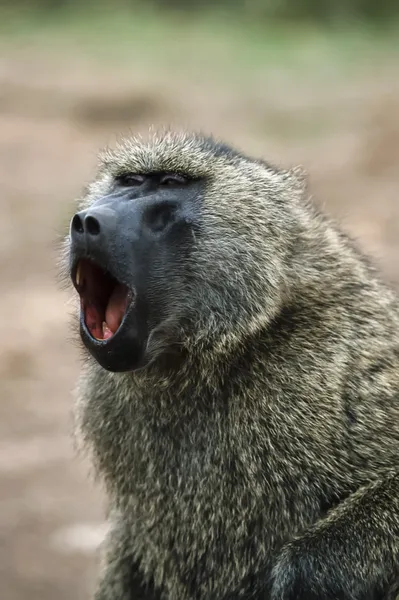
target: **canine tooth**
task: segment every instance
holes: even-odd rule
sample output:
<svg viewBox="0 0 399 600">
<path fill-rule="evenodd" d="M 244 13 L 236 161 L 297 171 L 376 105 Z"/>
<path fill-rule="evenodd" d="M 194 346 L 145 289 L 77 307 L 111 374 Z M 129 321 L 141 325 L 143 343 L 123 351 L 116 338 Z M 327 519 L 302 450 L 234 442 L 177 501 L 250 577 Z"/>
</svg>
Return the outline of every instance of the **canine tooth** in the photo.
<svg viewBox="0 0 399 600">
<path fill-rule="evenodd" d="M 81 267 L 80 263 L 79 263 L 77 268 L 76 275 L 76 283 L 79 287 L 80 283 Z"/>
</svg>

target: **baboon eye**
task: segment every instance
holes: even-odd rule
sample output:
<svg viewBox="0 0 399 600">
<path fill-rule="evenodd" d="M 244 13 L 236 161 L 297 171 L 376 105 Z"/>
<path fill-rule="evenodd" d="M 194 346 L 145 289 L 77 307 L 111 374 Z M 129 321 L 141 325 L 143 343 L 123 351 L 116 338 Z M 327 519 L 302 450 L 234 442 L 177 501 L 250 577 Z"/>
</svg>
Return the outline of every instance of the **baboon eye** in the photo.
<svg viewBox="0 0 399 600">
<path fill-rule="evenodd" d="M 159 182 L 161 186 L 182 186 L 186 184 L 187 184 L 187 178 L 181 175 L 177 174 L 164 174 L 166 175 L 162 175 Z"/>
<path fill-rule="evenodd" d="M 127 174 L 118 175 L 116 178 L 116 182 L 120 185 L 126 187 L 135 187 L 139 186 L 143 184 L 145 180 L 145 176 L 143 175 L 132 173 L 125 173 Z"/>
</svg>

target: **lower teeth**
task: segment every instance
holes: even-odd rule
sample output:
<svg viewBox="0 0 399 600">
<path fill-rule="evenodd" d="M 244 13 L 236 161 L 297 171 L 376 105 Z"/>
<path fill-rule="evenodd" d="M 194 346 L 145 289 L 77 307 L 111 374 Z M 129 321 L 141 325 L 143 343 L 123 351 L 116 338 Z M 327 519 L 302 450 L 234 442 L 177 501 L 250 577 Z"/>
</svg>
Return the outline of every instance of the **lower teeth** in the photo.
<svg viewBox="0 0 399 600">
<path fill-rule="evenodd" d="M 103 337 L 103 339 L 109 339 L 111 336 L 112 338 L 113 333 L 108 326 L 105 321 L 104 321 L 102 325 Z"/>
</svg>

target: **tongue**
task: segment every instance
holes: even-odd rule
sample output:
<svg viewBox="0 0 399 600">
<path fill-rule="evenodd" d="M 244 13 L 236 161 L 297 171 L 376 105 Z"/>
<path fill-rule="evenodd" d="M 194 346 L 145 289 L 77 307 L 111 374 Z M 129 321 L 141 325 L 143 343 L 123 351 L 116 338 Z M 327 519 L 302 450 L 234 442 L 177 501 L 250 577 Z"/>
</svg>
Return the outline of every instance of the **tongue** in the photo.
<svg viewBox="0 0 399 600">
<path fill-rule="evenodd" d="M 106 309 L 105 318 L 106 324 L 113 334 L 116 332 L 120 325 L 126 310 L 127 304 L 127 298 L 126 287 L 120 284 L 118 284 L 113 291 L 111 295 Z"/>
</svg>

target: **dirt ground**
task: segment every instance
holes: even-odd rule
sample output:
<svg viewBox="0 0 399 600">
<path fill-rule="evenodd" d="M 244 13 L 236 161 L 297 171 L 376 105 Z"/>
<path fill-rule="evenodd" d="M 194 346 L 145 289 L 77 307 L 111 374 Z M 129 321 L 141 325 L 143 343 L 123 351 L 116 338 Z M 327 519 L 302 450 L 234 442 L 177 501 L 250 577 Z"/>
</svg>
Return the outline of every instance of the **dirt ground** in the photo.
<svg viewBox="0 0 399 600">
<path fill-rule="evenodd" d="M 70 310 L 69 295 L 57 284 L 55 243 L 72 215 L 72 202 L 94 171 L 97 147 L 113 142 L 119 132 L 146 130 L 148 125 L 177 124 L 215 133 L 247 151 L 284 165 L 302 164 L 309 170 L 311 193 L 325 208 L 334 214 L 380 264 L 386 278 L 399 287 L 399 88 L 398 65 L 392 60 L 362 69 L 348 77 L 335 72 L 301 73 L 258 68 L 251 76 L 226 76 L 226 80 L 204 73 L 142 71 L 138 60 L 132 66 L 98 65 L 95 59 L 74 53 L 57 55 L 39 48 L 3 48 L 0 57 L 0 272 L 1 276 L 0 415 L 0 597 L 5 600 L 88 600 L 96 568 L 96 549 L 104 533 L 102 493 L 89 478 L 87 464 L 75 455 L 70 435 L 72 400 L 71 392 L 79 368 L 78 351 L 70 340 L 68 322 Z"/>
</svg>

